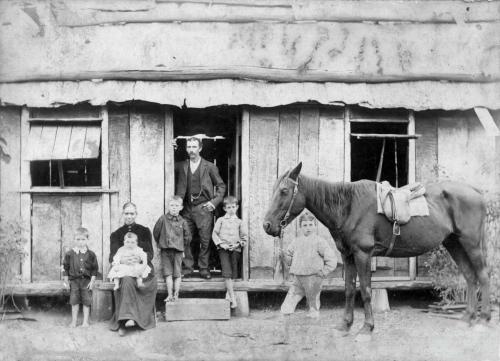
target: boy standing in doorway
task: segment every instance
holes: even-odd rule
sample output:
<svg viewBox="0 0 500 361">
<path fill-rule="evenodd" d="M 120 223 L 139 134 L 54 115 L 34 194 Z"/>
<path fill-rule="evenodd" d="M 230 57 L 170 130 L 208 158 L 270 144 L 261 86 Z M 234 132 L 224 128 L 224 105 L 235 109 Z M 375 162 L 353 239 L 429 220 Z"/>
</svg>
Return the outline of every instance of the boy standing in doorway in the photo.
<svg viewBox="0 0 500 361">
<path fill-rule="evenodd" d="M 245 246 L 248 240 L 247 231 L 245 225 L 242 221 L 236 214 L 238 207 L 238 200 L 232 196 L 224 197 L 224 211 L 227 213 L 222 217 L 218 218 L 215 224 L 212 236 L 214 243 L 217 247 L 222 269 L 222 274 L 224 278 L 227 291 L 227 298 L 230 300 L 231 308 L 237 308 L 237 303 L 233 286 L 233 280 L 238 278 L 239 263 L 241 256 L 242 250 Z"/>
</svg>

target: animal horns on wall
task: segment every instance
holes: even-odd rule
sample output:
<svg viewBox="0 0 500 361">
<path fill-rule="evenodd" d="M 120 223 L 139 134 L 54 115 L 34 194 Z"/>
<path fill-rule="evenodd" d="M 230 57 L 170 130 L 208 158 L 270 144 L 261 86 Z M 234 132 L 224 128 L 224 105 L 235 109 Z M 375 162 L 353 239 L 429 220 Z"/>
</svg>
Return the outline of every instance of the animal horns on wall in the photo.
<svg viewBox="0 0 500 361">
<path fill-rule="evenodd" d="M 297 181 L 298 176 L 300 173 L 302 166 L 302 162 L 301 162 L 290 172 L 289 177 L 289 178 L 295 181 Z"/>
</svg>

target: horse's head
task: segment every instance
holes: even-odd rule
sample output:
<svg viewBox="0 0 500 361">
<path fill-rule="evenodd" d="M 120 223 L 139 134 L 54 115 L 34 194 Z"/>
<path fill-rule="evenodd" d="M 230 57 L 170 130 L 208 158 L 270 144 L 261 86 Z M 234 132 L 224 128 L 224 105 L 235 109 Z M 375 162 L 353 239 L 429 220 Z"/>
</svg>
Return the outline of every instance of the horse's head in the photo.
<svg viewBox="0 0 500 361">
<path fill-rule="evenodd" d="M 300 185 L 298 182 L 301 169 L 303 163 L 299 163 L 295 168 L 284 173 L 277 180 L 273 188 L 273 193 L 271 197 L 271 202 L 265 216 L 263 226 L 266 233 L 273 236 L 278 236 L 282 228 L 289 224 L 296 216 L 300 214 L 305 207 L 305 196 L 300 190 Z"/>
</svg>

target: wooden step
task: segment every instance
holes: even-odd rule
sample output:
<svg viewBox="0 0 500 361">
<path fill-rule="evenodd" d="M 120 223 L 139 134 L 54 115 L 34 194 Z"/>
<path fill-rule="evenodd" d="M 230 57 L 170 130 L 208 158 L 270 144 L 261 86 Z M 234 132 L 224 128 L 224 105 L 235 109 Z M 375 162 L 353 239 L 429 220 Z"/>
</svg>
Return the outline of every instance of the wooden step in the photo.
<svg viewBox="0 0 500 361">
<path fill-rule="evenodd" d="M 165 302 L 165 321 L 198 320 L 226 320 L 230 319 L 230 304 L 228 300 L 224 299 L 202 298 L 181 298 L 174 302 Z"/>
</svg>

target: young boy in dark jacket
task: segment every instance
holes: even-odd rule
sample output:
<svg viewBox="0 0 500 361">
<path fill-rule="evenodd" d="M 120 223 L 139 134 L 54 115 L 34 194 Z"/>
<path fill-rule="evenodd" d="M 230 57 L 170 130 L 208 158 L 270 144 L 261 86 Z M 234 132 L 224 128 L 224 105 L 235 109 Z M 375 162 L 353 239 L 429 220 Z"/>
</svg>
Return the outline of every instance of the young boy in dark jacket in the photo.
<svg viewBox="0 0 500 361">
<path fill-rule="evenodd" d="M 153 235 L 161 254 L 161 265 L 167 286 L 167 297 L 165 301 L 169 302 L 177 300 L 179 293 L 181 282 L 181 274 L 182 260 L 184 257 L 184 250 L 190 245 L 191 239 L 191 234 L 187 223 L 179 213 L 183 207 L 183 200 L 180 196 L 175 196 L 170 199 L 168 213 L 160 217 L 154 226 Z"/>
<path fill-rule="evenodd" d="M 70 288 L 70 303 L 72 306 L 72 321 L 69 327 L 76 327 L 80 304 L 82 304 L 83 312 L 83 320 L 82 327 L 89 327 L 89 320 L 90 307 L 92 299 L 91 295 L 91 291 L 98 272 L 98 263 L 97 258 L 94 252 L 88 249 L 87 244 L 89 237 L 89 231 L 85 228 L 81 227 L 76 229 L 74 237 L 75 247 L 66 253 L 63 263 L 64 272 L 63 274 L 64 286 Z"/>
</svg>

